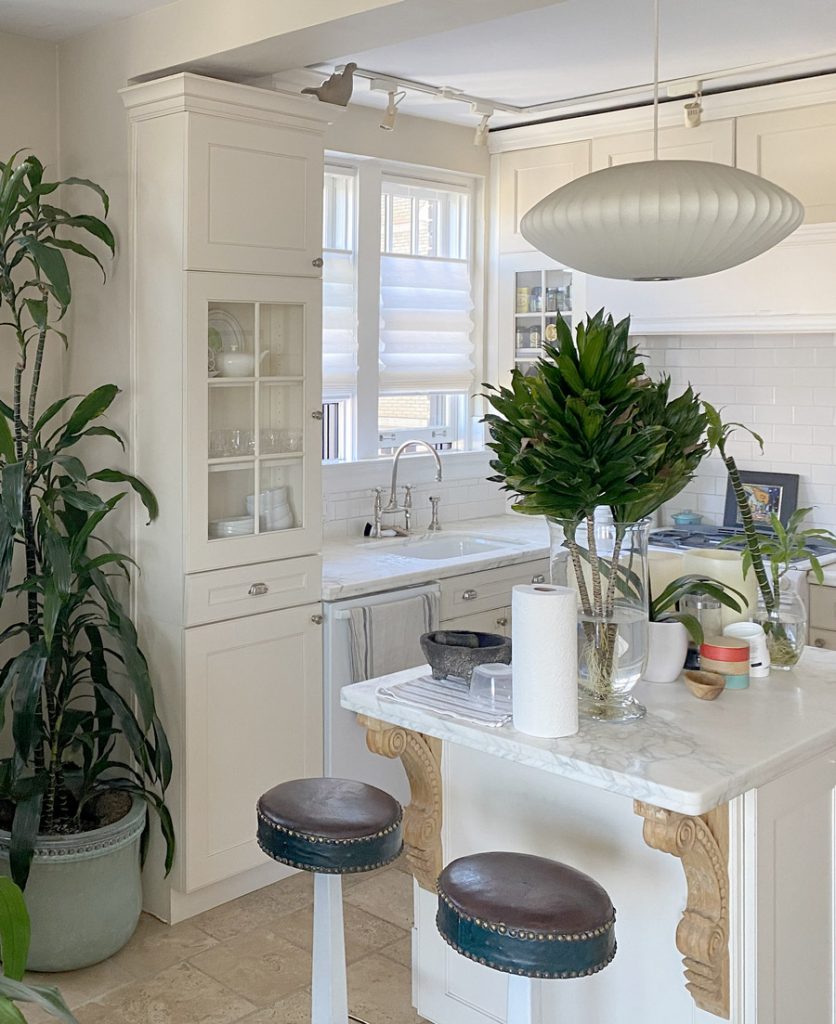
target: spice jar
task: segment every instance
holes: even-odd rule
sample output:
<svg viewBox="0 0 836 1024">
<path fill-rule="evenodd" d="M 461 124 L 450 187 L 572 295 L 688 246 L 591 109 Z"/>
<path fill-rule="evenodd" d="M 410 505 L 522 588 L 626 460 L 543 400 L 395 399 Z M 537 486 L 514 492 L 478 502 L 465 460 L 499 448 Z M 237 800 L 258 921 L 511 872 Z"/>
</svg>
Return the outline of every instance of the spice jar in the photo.
<svg viewBox="0 0 836 1024">
<path fill-rule="evenodd" d="M 748 641 L 739 638 L 723 636 L 711 636 L 706 638 L 700 647 L 700 661 L 702 670 L 719 673 L 726 678 L 726 689 L 743 689 L 749 687 L 749 669 L 750 651 Z"/>
<path fill-rule="evenodd" d="M 721 604 L 718 599 L 705 593 L 693 592 L 682 597 L 679 603 L 680 612 L 691 614 L 699 623 L 702 629 L 703 637 L 719 635 L 723 632 L 722 625 Z M 685 664 L 686 669 L 697 669 L 701 668 L 699 651 L 695 642 L 689 638 L 689 646 Z"/>
</svg>

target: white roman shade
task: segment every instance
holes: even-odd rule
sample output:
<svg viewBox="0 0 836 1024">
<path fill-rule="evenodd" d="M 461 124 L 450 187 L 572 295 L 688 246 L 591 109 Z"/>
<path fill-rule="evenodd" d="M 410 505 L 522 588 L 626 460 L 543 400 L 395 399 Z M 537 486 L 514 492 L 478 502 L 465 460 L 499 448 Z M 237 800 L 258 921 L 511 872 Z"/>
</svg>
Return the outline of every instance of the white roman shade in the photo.
<svg viewBox="0 0 836 1024">
<path fill-rule="evenodd" d="M 336 251 L 326 251 L 323 255 L 323 387 L 325 394 L 353 391 L 356 386 L 357 368 L 357 341 L 355 295 L 355 270 L 352 252 Z"/>
<path fill-rule="evenodd" d="M 474 378 L 472 331 L 473 327 L 472 312 L 474 305 L 471 294 L 469 267 L 466 260 L 406 255 L 383 254 L 381 261 L 380 393 L 415 393 L 468 391 Z"/>
</svg>

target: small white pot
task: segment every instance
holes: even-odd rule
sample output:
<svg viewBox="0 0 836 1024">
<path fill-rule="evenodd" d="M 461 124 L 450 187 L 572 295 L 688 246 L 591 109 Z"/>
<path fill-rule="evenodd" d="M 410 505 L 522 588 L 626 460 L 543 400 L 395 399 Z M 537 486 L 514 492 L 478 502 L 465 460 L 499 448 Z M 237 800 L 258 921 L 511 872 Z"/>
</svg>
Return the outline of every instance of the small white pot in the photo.
<svg viewBox="0 0 836 1024">
<path fill-rule="evenodd" d="M 681 622 L 649 622 L 649 649 L 647 663 L 642 678 L 649 682 L 668 683 L 675 681 L 683 670 L 688 648 L 688 632 Z"/>
</svg>

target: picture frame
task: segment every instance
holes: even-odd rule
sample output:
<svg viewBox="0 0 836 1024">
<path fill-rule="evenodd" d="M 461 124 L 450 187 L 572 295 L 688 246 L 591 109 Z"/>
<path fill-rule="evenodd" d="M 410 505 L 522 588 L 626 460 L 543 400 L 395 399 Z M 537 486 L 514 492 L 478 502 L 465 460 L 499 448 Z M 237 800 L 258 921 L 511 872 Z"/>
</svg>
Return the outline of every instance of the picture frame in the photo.
<svg viewBox="0 0 836 1024">
<path fill-rule="evenodd" d="M 748 495 L 756 529 L 770 530 L 770 513 L 775 512 L 784 526 L 797 507 L 799 474 L 790 474 L 750 471 L 739 471 L 741 482 Z M 735 529 L 742 529 L 742 522 L 730 479 L 727 485 L 723 525 Z"/>
</svg>

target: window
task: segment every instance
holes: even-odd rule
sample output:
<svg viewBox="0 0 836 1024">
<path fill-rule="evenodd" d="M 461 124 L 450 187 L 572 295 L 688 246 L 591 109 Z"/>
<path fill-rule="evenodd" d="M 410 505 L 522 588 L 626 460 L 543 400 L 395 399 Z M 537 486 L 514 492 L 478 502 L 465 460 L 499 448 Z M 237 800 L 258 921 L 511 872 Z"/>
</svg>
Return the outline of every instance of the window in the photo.
<svg viewBox="0 0 836 1024">
<path fill-rule="evenodd" d="M 353 170 L 328 167 L 325 186 L 324 355 L 324 457 L 343 460 L 389 454 L 407 439 L 423 439 L 440 450 L 465 450 L 469 444 L 468 398 L 476 376 L 472 284 L 472 190 L 471 185 L 424 181 L 384 172 L 375 161 L 364 161 Z"/>
</svg>

